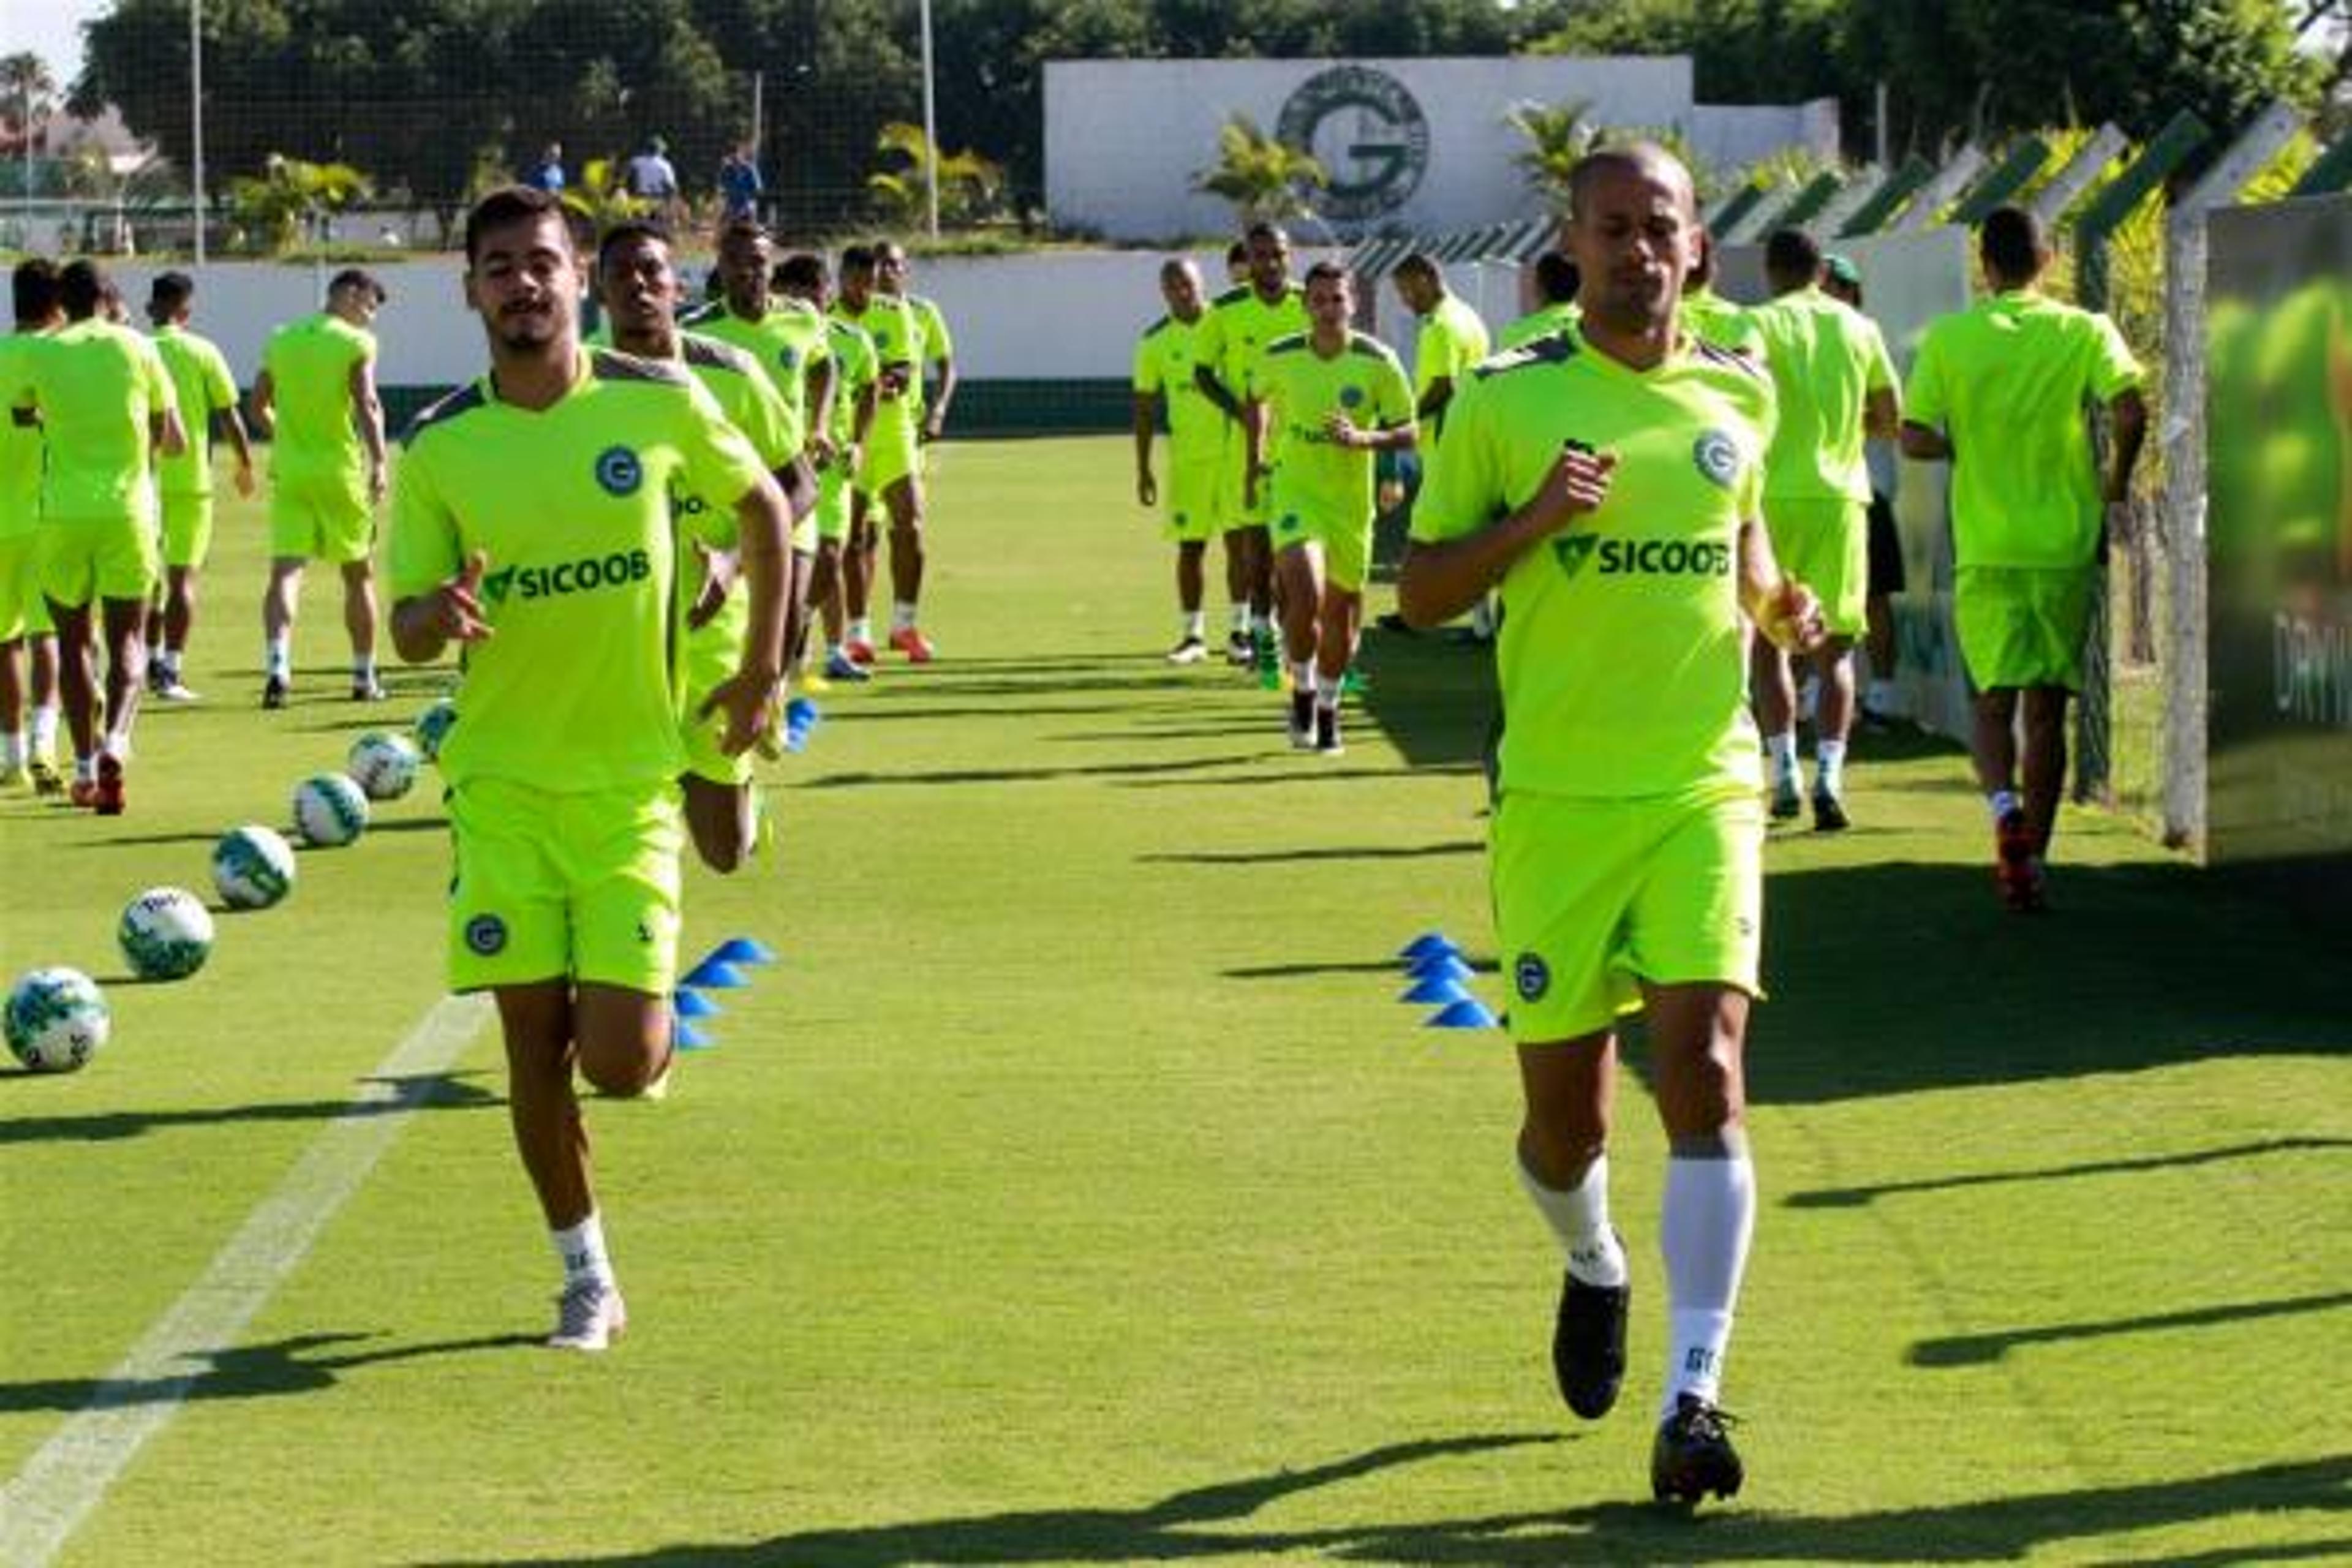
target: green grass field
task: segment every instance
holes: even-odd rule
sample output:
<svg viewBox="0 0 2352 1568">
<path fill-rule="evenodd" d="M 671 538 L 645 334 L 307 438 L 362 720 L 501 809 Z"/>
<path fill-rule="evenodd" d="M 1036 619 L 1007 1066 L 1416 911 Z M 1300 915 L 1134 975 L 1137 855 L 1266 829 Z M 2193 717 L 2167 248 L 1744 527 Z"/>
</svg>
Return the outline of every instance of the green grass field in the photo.
<svg viewBox="0 0 2352 1568">
<path fill-rule="evenodd" d="M 2352 1562 L 2352 1446 L 2334 1432 L 2332 1379 L 2352 1331 L 2352 998 L 2339 906 L 2328 944 L 2247 884 L 2168 861 L 2118 822 L 2071 816 L 2047 920 L 2002 913 L 1962 758 L 1938 742 L 1864 741 L 1853 773 L 1853 833 L 1772 843 L 1767 983 L 1750 1047 L 1762 1214 L 1727 1389 L 1750 1477 L 1738 1502 L 1680 1519 L 1647 1505 L 1646 1459 L 1664 1326 L 1654 1217 L 1662 1143 L 1638 1093 L 1623 1100 L 1615 1205 L 1635 1258 L 1634 1379 L 1612 1418 L 1580 1427 L 1559 1405 L 1545 1361 L 1558 1262 L 1512 1176 L 1517 1080 L 1501 1035 L 1424 1030 L 1391 957 L 1415 932 L 1443 927 L 1489 963 L 1476 745 L 1489 705 L 1481 658 L 1434 637 L 1369 645 L 1373 692 L 1337 763 L 1290 754 L 1274 700 L 1218 667 L 1170 670 L 1167 552 L 1129 500 L 1123 440 L 953 447 L 939 480 L 930 625 L 943 660 L 830 695 L 811 750 L 772 770 L 782 853 L 739 879 L 690 879 L 688 951 L 749 932 L 778 948 L 661 1104 L 591 1105 L 607 1226 L 633 1313 L 632 1337 L 604 1359 L 541 1352 L 556 1269 L 508 1142 L 493 1035 L 407 1096 L 381 1160 L 250 1320 L 161 1375 L 110 1380 L 310 1151 L 367 1130 L 346 1108 L 439 998 L 446 840 L 429 787 L 386 809 L 355 847 L 307 854 L 286 907 L 223 917 L 212 963 L 187 983 L 130 984 L 110 933 L 122 901 L 158 882 L 209 893 L 208 845 L 236 821 L 285 822 L 290 788 L 369 727 L 410 718 L 444 678 L 399 672 L 387 709 L 346 704 L 331 586 L 310 587 L 294 707 L 257 711 L 257 508 L 230 507 L 189 679 L 210 700 L 146 718 L 124 818 L 1 799 L 5 971 L 67 962 L 110 981 L 114 1039 L 84 1073 L 0 1081 L 0 1479 L 63 1434 L 152 1429 L 55 1557 L 61 1563 L 861 1564 L 1323 1561 L 1366 1563 Z"/>
</svg>

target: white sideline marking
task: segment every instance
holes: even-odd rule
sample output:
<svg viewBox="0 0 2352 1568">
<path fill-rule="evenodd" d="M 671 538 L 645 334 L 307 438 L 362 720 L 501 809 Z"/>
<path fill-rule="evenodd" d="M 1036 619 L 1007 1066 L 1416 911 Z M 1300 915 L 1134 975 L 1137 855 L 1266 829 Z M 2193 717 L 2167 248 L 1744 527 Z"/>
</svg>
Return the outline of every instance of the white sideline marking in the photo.
<svg viewBox="0 0 2352 1568">
<path fill-rule="evenodd" d="M 365 1084 L 346 1110 L 320 1132 L 279 1185 L 257 1205 L 205 1271 L 95 1388 L 90 1397 L 0 1491 L 0 1563 L 11 1568 L 43 1568 L 127 1468 L 142 1444 L 173 1418 L 192 1384 L 205 1372 L 204 1353 L 231 1345 L 301 1259 L 334 1214 L 360 1187 L 415 1110 L 394 1081 Z M 380 1081 L 429 1075 L 447 1069 L 492 1017 L 493 1005 L 483 995 L 446 997 L 425 1015 L 372 1075 Z"/>
</svg>

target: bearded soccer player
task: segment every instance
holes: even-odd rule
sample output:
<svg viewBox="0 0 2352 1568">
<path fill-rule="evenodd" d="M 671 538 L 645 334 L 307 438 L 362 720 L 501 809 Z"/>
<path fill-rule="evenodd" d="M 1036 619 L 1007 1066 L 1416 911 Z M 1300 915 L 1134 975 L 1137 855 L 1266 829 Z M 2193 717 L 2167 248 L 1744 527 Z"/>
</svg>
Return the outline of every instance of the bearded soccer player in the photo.
<svg viewBox="0 0 2352 1568">
<path fill-rule="evenodd" d="M 1356 300 L 1347 270 L 1325 261 L 1308 269 L 1304 287 L 1311 330 L 1268 344 L 1249 374 L 1249 458 L 1253 480 L 1269 485 L 1268 514 L 1281 576 L 1284 643 L 1293 674 L 1289 731 L 1293 747 L 1335 755 L 1342 751 L 1338 706 L 1360 635 L 1363 588 L 1370 573 L 1374 512 L 1376 453 L 1409 450 L 1417 437 L 1413 395 L 1393 353 L 1375 338 L 1349 330 Z"/>
<path fill-rule="evenodd" d="M 2130 479 L 2147 428 L 2139 368 L 2111 320 L 2042 297 L 2036 285 L 2053 257 L 2036 219 L 2021 208 L 2000 207 L 1980 227 L 1979 256 L 1989 293 L 1969 310 L 1930 322 L 1911 369 L 1900 445 L 1910 458 L 1952 463 L 1953 618 L 1973 691 L 1971 756 L 1995 826 L 1995 871 L 2005 903 L 2022 912 L 2042 908 L 2046 863 L 2066 771 L 2065 706 L 2079 687 L 2105 527 L 2128 503 Z M 2091 447 L 2088 415 L 2102 404 L 2112 420 L 2108 460 L 2102 474 Z M 2021 756 L 2015 734 L 2021 706 L 2024 735 Z"/>
<path fill-rule="evenodd" d="M 834 682 L 864 683 L 871 679 L 871 668 L 851 658 L 845 645 L 847 618 L 845 552 L 852 524 L 856 479 L 876 408 L 878 370 L 873 342 L 863 330 L 832 313 L 833 293 L 823 258 L 812 253 L 796 253 L 779 262 L 772 278 L 777 289 L 819 311 L 826 324 L 835 372 L 831 404 L 812 426 L 808 449 L 818 478 L 818 498 L 813 513 L 817 542 L 809 594 L 814 616 L 823 623 L 826 653 L 821 674 L 809 677 L 812 689 Z"/>
<path fill-rule="evenodd" d="M 212 447 L 215 429 L 225 429 L 237 457 L 236 485 L 240 497 L 252 497 L 256 483 L 250 442 L 237 404 L 236 388 L 224 354 L 211 341 L 189 330 L 195 284 L 186 274 L 169 270 L 153 279 L 147 307 L 155 347 L 172 378 L 188 449 L 160 463 L 157 474 L 165 593 L 159 615 L 151 616 L 150 640 L 161 644 L 151 658 L 150 688 L 158 698 L 172 701 L 193 701 L 196 696 L 183 681 L 183 661 L 194 620 L 197 576 L 208 554 L 214 522 Z"/>
<path fill-rule="evenodd" d="M 1609 1215 L 1608 1166 L 1620 1014 L 1645 1014 L 1652 1079 L 1668 1147 L 1660 1237 L 1668 1287 L 1666 1379 L 1651 1453 L 1653 1495 L 1682 1503 L 1737 1493 L 1745 1475 L 1717 1401 L 1757 1201 L 1744 1125 L 1743 1041 L 1758 979 L 1763 827 L 1757 737 L 1746 709 L 1742 611 L 1783 646 L 1807 647 L 1822 635 L 1812 594 L 1779 573 L 1761 516 L 1764 442 L 1772 423 L 1771 384 L 1759 365 L 1681 330 L 1680 289 L 1696 257 L 1699 225 L 1689 174 L 1664 149 L 1639 142 L 1591 153 L 1572 173 L 1565 240 L 1582 279 L 1580 329 L 1488 361 L 1456 399 L 1419 507 L 1399 587 L 1402 611 L 1416 626 L 1440 625 L 1499 583 L 1507 607 L 1496 656 L 1505 717 L 1491 847 L 1496 931 L 1516 994 L 1508 1014 L 1526 1100 L 1517 1171 L 1567 1262 L 1553 1339 L 1554 1375 L 1571 1411 L 1591 1420 L 1612 1407 L 1622 1385 L 1629 1284 L 1623 1244 Z"/>
<path fill-rule="evenodd" d="M 35 551 L 38 580 L 58 640 L 64 712 L 77 756 L 72 801 L 109 816 L 125 809 L 125 774 L 144 671 L 144 625 L 148 600 L 157 581 L 152 467 L 154 455 L 175 456 L 186 447 L 168 374 L 150 341 L 101 313 L 110 284 L 97 264 L 79 259 L 62 269 L 58 285 L 68 324 L 28 343 L 0 395 L 19 424 L 40 423 L 46 445 Z M 100 693 L 91 649 L 101 631 L 107 653 L 105 689 Z"/>
<path fill-rule="evenodd" d="M 660 1079 L 671 1061 L 682 835 L 677 779 L 687 764 L 671 647 L 677 608 L 673 494 L 726 498 L 736 517 L 750 612 L 740 667 L 701 702 L 700 715 L 723 718 L 722 752 L 738 755 L 772 723 L 782 669 L 789 510 L 767 465 L 686 369 L 583 347 L 576 321 L 583 280 L 561 204 L 548 192 L 511 186 L 485 196 L 466 221 L 465 298 L 485 325 L 489 373 L 422 414 L 405 438 L 389 544 L 394 646 L 412 663 L 439 658 L 453 641 L 466 649 L 457 725 L 441 752 L 457 868 L 448 900 L 451 989 L 491 992 L 503 1023 L 514 1138 L 550 1228 L 564 1277 L 551 1347 L 604 1351 L 627 1324 L 594 1196 L 574 1071 L 608 1095 L 637 1095 Z"/>
<path fill-rule="evenodd" d="M 352 654 L 352 697 L 365 702 L 383 699 L 374 657 L 378 614 L 372 560 L 375 505 L 383 498 L 387 478 L 383 412 L 373 375 L 377 344 L 371 325 L 387 296 L 382 285 L 363 270 L 345 269 L 330 282 L 325 309 L 281 327 L 270 336 L 251 396 L 255 428 L 272 437 L 269 573 L 262 609 L 265 636 L 264 708 L 283 708 L 290 690 L 292 634 L 304 570 L 313 558 L 332 563 L 342 575 L 345 622 Z"/>
<path fill-rule="evenodd" d="M 1247 468 L 1247 386 L 1250 374 L 1265 344 L 1308 330 L 1302 289 L 1289 276 L 1291 250 L 1287 234 L 1270 223 L 1253 224 L 1244 237 L 1251 280 L 1220 294 L 1205 313 L 1197 339 L 1194 376 L 1203 396 L 1232 423 L 1225 489 L 1220 503 L 1233 620 L 1227 656 L 1235 666 L 1259 665 L 1261 674 L 1272 679 L 1276 654 L 1271 622 L 1273 595 L 1272 552 L 1264 496 L 1252 482 Z"/>
<path fill-rule="evenodd" d="M 1137 500 L 1147 510 L 1161 504 L 1164 496 L 1152 467 L 1152 452 L 1160 425 L 1166 423 L 1169 480 L 1165 494 L 1165 535 L 1177 547 L 1176 581 L 1181 621 L 1181 637 L 1165 658 L 1171 664 L 1188 665 L 1205 660 L 1204 563 L 1207 542 L 1217 523 L 1218 488 L 1226 465 L 1230 424 L 1204 399 L 1193 373 L 1204 309 L 1202 277 L 1195 263 L 1181 257 L 1162 263 L 1159 282 L 1166 312 L 1144 331 L 1136 346 L 1132 375 Z"/>
<path fill-rule="evenodd" d="M 62 794 L 66 786 L 56 766 L 55 747 L 59 711 L 58 651 L 46 598 L 40 590 L 37 554 L 45 444 L 38 421 L 21 425 L 0 408 L 0 786 L 31 783 L 43 796 Z M 14 331 L 0 339 L 0 387 L 13 384 L 37 341 L 63 323 L 56 267 L 45 258 L 30 258 L 12 270 Z"/>
</svg>

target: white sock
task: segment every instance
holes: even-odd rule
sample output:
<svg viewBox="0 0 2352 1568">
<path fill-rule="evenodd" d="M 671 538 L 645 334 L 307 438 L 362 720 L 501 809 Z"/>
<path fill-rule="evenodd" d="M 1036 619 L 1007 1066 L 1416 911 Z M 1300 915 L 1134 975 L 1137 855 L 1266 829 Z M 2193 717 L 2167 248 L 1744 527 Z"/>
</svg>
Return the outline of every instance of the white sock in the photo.
<svg viewBox="0 0 2352 1568">
<path fill-rule="evenodd" d="M 1833 795 L 1842 795 L 1843 769 L 1847 742 L 1840 740 L 1822 740 L 1817 742 L 1816 752 L 1818 767 L 1817 786 L 1822 792 Z"/>
<path fill-rule="evenodd" d="M 1293 690 L 1312 694 L 1317 689 L 1317 671 L 1313 659 L 1297 662 L 1292 668 Z"/>
<path fill-rule="evenodd" d="M 1546 1186 L 1527 1168 L 1524 1160 L 1516 1162 L 1523 1187 L 1552 1232 L 1564 1255 L 1569 1271 L 1582 1282 L 1605 1289 L 1623 1286 L 1628 1275 L 1626 1257 L 1610 1220 L 1608 1199 L 1608 1164 L 1605 1153 L 1592 1161 L 1578 1187 L 1565 1191 Z"/>
<path fill-rule="evenodd" d="M 95 755 L 87 756 L 77 754 L 74 764 L 74 772 L 77 782 L 87 784 L 95 784 L 97 775 L 97 759 Z"/>
<path fill-rule="evenodd" d="M 1792 729 L 1766 736 L 1767 752 L 1771 763 L 1773 778 L 1776 784 L 1783 780 L 1800 780 L 1796 731 Z"/>
<path fill-rule="evenodd" d="M 1204 639 L 1206 613 L 1198 609 L 1182 613 L 1182 635 L 1186 639 L 1197 641 Z"/>
<path fill-rule="evenodd" d="M 2002 789 L 1992 792 L 1988 798 L 1991 817 L 1996 826 L 2010 813 L 2022 810 L 2021 797 L 2013 790 Z"/>
<path fill-rule="evenodd" d="M 1691 1393 L 1711 1404 L 1717 1402 L 1723 1365 L 1752 1231 L 1756 1200 L 1754 1175 L 1743 1134 L 1732 1133 L 1712 1140 L 1675 1140 L 1667 1164 L 1660 1234 L 1668 1282 L 1670 1344 L 1662 1415 L 1673 1413 L 1679 1395 Z"/>
<path fill-rule="evenodd" d="M 290 677 L 290 636 L 281 635 L 267 639 L 265 648 L 266 675 L 283 680 Z"/>
<path fill-rule="evenodd" d="M 23 764 L 26 758 L 26 743 L 25 734 L 21 729 L 0 733 L 0 770 L 12 770 Z"/>
<path fill-rule="evenodd" d="M 861 616 L 852 620 L 849 632 L 849 640 L 853 642 L 872 643 L 872 628 L 870 617 Z"/>
<path fill-rule="evenodd" d="M 30 743 L 33 756 L 46 759 L 54 757 L 60 710 L 56 703 L 34 706 L 30 717 Z"/>
<path fill-rule="evenodd" d="M 179 668 L 179 655 L 175 650 L 166 647 L 156 651 L 151 656 L 156 671 L 163 679 L 165 684 L 175 684 L 178 679 Z"/>
<path fill-rule="evenodd" d="M 587 1217 L 572 1227 L 551 1231 L 551 1240 L 564 1272 L 567 1288 L 592 1280 L 610 1289 L 615 1283 L 602 1229 L 600 1215 L 593 1210 Z"/>
<path fill-rule="evenodd" d="M 1245 602 L 1234 604 L 1231 609 L 1231 626 L 1233 634 L 1247 636 L 1251 628 L 1251 615 L 1249 606 Z"/>
<path fill-rule="evenodd" d="M 917 625 L 918 605 L 912 602 L 894 601 L 892 616 L 892 629 L 894 633 L 913 629 Z"/>
<path fill-rule="evenodd" d="M 109 728 L 104 737 L 101 747 L 102 753 L 112 755 L 118 762 L 128 762 L 131 755 L 131 744 L 130 731 L 127 726 Z"/>
<path fill-rule="evenodd" d="M 365 683 L 373 681 L 376 673 L 375 660 L 372 655 L 354 656 L 352 665 L 352 675 L 355 682 Z"/>
<path fill-rule="evenodd" d="M 1317 689 L 1316 694 L 1318 710 L 1327 712 L 1336 713 L 1342 695 L 1342 681 L 1338 679 L 1323 679 L 1318 671 L 1318 679 L 1322 682 Z"/>
</svg>

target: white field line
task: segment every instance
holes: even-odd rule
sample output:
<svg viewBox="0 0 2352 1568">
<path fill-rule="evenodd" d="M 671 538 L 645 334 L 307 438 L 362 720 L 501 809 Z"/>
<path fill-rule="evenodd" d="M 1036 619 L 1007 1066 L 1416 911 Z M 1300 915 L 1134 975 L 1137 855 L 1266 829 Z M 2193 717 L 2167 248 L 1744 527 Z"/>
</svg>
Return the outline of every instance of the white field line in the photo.
<svg viewBox="0 0 2352 1568">
<path fill-rule="evenodd" d="M 257 1205 L 205 1272 L 94 1389 L 90 1397 L 0 1490 L 0 1563 L 11 1568 L 44 1568 L 100 1502 L 147 1440 L 170 1422 L 205 1366 L 205 1353 L 230 1346 L 297 1266 L 332 1216 L 362 1184 L 417 1108 L 414 1087 L 397 1081 L 447 1070 L 490 1020 L 494 1010 L 487 996 L 446 997 L 425 1015 L 382 1063 L 345 1111 L 322 1131 L 278 1187 Z"/>
</svg>

